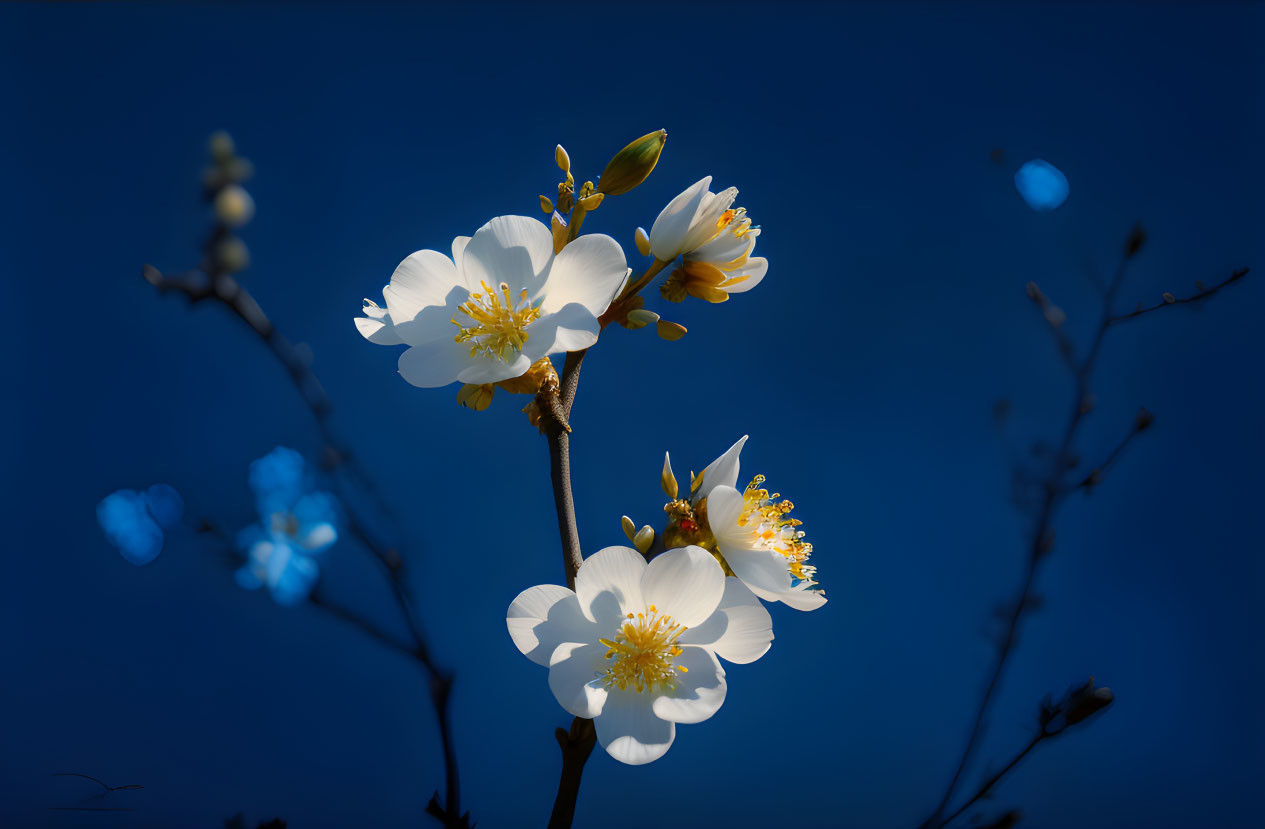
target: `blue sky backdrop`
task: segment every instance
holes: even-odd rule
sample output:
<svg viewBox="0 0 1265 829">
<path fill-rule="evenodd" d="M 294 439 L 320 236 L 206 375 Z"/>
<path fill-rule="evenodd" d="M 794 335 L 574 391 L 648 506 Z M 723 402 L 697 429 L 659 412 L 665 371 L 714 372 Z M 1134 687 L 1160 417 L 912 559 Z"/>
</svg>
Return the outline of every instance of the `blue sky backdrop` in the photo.
<svg viewBox="0 0 1265 829">
<path fill-rule="evenodd" d="M 959 749 L 992 653 L 984 636 L 992 610 L 1021 578 L 1023 523 L 1009 504 L 1007 448 L 991 428 L 992 401 L 1013 399 L 1015 451 L 1062 428 L 1070 382 L 1023 286 L 1031 279 L 1068 311 L 1070 333 L 1087 336 L 1097 311 L 1086 267 L 1110 272 L 1130 225 L 1143 220 L 1151 236 L 1122 293 L 1121 308 L 1217 281 L 1242 264 L 1265 269 L 1261 99 L 1264 11 L 1260 5 L 647 5 L 6 5 L 0 9 L 1 134 L 0 271 L 11 312 L 3 329 L 3 506 L 0 823 L 25 826 L 216 827 L 236 811 L 301 827 L 411 826 L 443 775 L 425 685 L 412 664 L 309 608 L 286 609 L 238 586 L 213 541 L 170 530 L 161 557 L 138 570 L 107 545 L 94 513 L 106 493 L 167 481 L 183 494 L 187 512 L 239 529 L 255 520 L 247 465 L 279 443 L 314 454 L 319 436 L 281 369 L 224 309 L 158 297 L 139 275 L 144 261 L 172 271 L 195 265 L 208 216 L 197 191 L 208 133 L 224 127 L 256 166 L 257 219 L 243 232 L 254 262 L 242 278 L 290 339 L 307 343 L 337 408 L 334 423 L 378 477 L 409 539 L 421 616 L 458 677 L 453 710 L 466 803 L 482 827 L 543 825 L 557 786 L 555 727 L 570 721 L 504 631 L 505 606 L 523 587 L 562 580 L 545 447 L 507 396 L 481 414 L 456 407 L 454 390 L 415 390 L 395 375 L 396 352 L 363 342 L 351 319 L 410 251 L 446 247 L 496 214 L 532 214 L 557 181 L 553 145 L 565 144 L 582 181 L 629 139 L 662 126 L 670 137 L 657 172 L 635 193 L 608 201 L 584 226 L 625 243 L 676 193 L 706 173 L 740 189 L 771 267 L 763 285 L 718 307 L 694 301 L 664 311 L 691 330 L 679 343 L 612 329 L 588 359 L 574 414 L 578 516 L 586 551 L 621 542 L 619 515 L 658 523 L 661 453 L 697 470 L 745 433 L 743 464 L 797 502 L 830 603 L 812 615 L 774 607 L 776 643 L 765 659 L 729 670 L 730 699 L 709 723 L 684 727 L 664 760 L 633 769 L 596 754 L 586 773 L 576 825 L 913 826 L 932 806 Z M 1119 329 L 1107 345 L 1081 450 L 1088 460 L 1105 455 L 1143 404 L 1158 418 L 1096 494 L 1070 501 L 1038 590 L 1044 599 L 1004 683 L 981 759 L 1002 761 L 1027 739 L 1038 698 L 1093 675 L 1119 698 L 1101 719 L 1033 755 L 987 808 L 1021 807 L 1027 827 L 1249 827 L 1259 820 L 1265 678 L 1261 663 L 1264 271 L 1196 311 L 1177 308 Z M 342 541 L 325 558 L 327 591 L 398 627 L 386 590 L 364 551 Z M 1014 192 L 1013 171 L 1037 157 L 1066 173 L 1071 195 L 1059 210 L 1037 214 Z M 52 773 L 80 772 L 145 789 L 110 795 L 117 815 L 49 811 L 91 794 L 91 785 Z"/>
</svg>

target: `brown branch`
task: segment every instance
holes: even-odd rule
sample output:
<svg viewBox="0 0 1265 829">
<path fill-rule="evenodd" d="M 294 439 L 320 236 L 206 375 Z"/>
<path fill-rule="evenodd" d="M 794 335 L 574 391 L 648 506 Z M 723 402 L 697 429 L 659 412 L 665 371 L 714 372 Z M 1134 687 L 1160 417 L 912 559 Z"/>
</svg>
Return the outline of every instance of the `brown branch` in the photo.
<svg viewBox="0 0 1265 829">
<path fill-rule="evenodd" d="M 559 529 L 564 568 L 568 586 L 574 589 L 576 575 L 583 561 L 570 477 L 570 414 L 578 387 L 580 369 L 587 351 L 568 352 L 559 381 L 546 381 L 537 396 L 537 403 L 542 415 L 542 423 L 549 446 L 552 484 Z M 555 734 L 562 753 L 562 764 L 558 789 L 548 827 L 552 829 L 566 829 L 572 825 L 584 767 L 597 741 L 592 720 L 576 717 L 568 731 L 558 727 Z"/>
</svg>

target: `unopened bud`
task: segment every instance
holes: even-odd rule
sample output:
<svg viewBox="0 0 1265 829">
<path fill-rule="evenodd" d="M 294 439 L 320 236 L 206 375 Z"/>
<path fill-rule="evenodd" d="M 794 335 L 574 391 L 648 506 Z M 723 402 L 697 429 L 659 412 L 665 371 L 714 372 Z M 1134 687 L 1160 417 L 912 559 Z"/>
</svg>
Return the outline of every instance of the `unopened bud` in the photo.
<svg viewBox="0 0 1265 829">
<path fill-rule="evenodd" d="M 255 207 L 253 199 L 247 191 L 234 183 L 223 188 L 216 196 L 214 203 L 214 208 L 217 219 L 224 224 L 230 227 L 240 227 L 246 224 L 253 218 Z"/>
<path fill-rule="evenodd" d="M 236 273 L 248 268 L 250 259 L 248 249 L 242 240 L 233 236 L 227 236 L 216 245 L 214 253 L 215 262 L 219 270 L 224 273 Z"/>
<path fill-rule="evenodd" d="M 1162 298 L 1165 303 L 1171 303 L 1175 302 L 1175 296 L 1169 292 L 1165 292 L 1162 294 Z"/>
<path fill-rule="evenodd" d="M 666 131 L 659 130 L 641 137 L 630 143 L 618 152 L 608 163 L 599 179 L 598 190 L 609 195 L 618 195 L 629 192 L 644 181 L 656 166 L 666 140 Z"/>
<path fill-rule="evenodd" d="M 670 463 L 670 456 L 666 452 L 663 468 L 661 472 L 661 486 L 665 494 L 669 499 L 676 500 L 678 493 L 678 485 L 672 470 Z"/>
<path fill-rule="evenodd" d="M 554 208 L 553 202 L 542 194 L 539 198 L 542 211 L 547 214 L 553 212 Z"/>
<path fill-rule="evenodd" d="M 1147 234 L 1145 228 L 1140 224 L 1136 224 L 1131 230 L 1124 247 L 1126 257 L 1133 257 L 1141 250 L 1147 239 Z"/>
<path fill-rule="evenodd" d="M 650 242 L 649 237 L 644 228 L 638 227 L 635 232 L 635 242 L 638 252 L 643 256 L 648 256 L 650 253 Z"/>
<path fill-rule="evenodd" d="M 652 527 L 648 525 L 644 525 L 636 534 L 633 539 L 634 546 L 643 556 L 649 551 L 654 542 L 655 533 Z"/>
<path fill-rule="evenodd" d="M 669 341 L 676 341 L 680 339 L 687 333 L 687 329 L 683 326 L 677 323 L 660 320 L 657 323 L 657 333 L 660 338 Z"/>
<path fill-rule="evenodd" d="M 1046 306 L 1043 313 L 1048 323 L 1054 328 L 1059 328 L 1066 320 L 1066 313 L 1058 306 L 1051 304 Z"/>
<path fill-rule="evenodd" d="M 634 309 L 628 313 L 626 327 L 633 330 L 639 329 L 655 323 L 659 322 L 660 317 L 657 313 L 643 309 Z"/>
<path fill-rule="evenodd" d="M 555 155 L 555 161 L 562 172 L 566 173 L 570 173 L 570 160 L 567 152 L 560 144 L 556 146 Z"/>
<path fill-rule="evenodd" d="M 483 411 L 488 408 L 494 396 L 495 388 L 492 384 L 463 384 L 457 395 L 457 401 L 461 406 L 479 411 Z"/>
<path fill-rule="evenodd" d="M 636 528 L 632 519 L 625 515 L 621 517 L 621 526 L 626 536 L 630 542 L 634 540 L 636 533 Z"/>
<path fill-rule="evenodd" d="M 1134 426 L 1135 430 L 1139 432 L 1146 430 L 1153 424 L 1155 418 L 1153 414 L 1144 407 L 1140 407 L 1135 417 Z"/>
<path fill-rule="evenodd" d="M 220 130 L 211 135 L 208 142 L 208 147 L 211 157 L 218 162 L 224 162 L 231 158 L 235 152 L 235 144 L 232 138 L 226 131 Z"/>
<path fill-rule="evenodd" d="M 603 201 L 605 193 L 596 192 L 580 200 L 578 204 L 584 211 L 592 211 L 597 209 Z"/>
<path fill-rule="evenodd" d="M 1105 687 L 1094 688 L 1092 677 L 1086 685 L 1075 689 L 1070 692 L 1065 700 L 1064 718 L 1069 726 L 1080 722 L 1108 707 L 1114 700 L 1114 694 L 1109 688 Z"/>
</svg>

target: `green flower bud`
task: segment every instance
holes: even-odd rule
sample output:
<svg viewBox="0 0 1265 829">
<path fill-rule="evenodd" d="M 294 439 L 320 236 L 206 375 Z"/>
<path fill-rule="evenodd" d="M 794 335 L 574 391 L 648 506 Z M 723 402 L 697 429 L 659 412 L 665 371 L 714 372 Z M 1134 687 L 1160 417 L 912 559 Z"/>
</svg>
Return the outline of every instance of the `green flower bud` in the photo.
<svg viewBox="0 0 1265 829">
<path fill-rule="evenodd" d="M 638 138 L 619 151 L 609 162 L 600 177 L 596 191 L 610 195 L 618 195 L 629 192 L 643 182 L 653 170 L 656 165 L 666 140 L 666 131 L 660 130 Z"/>
</svg>

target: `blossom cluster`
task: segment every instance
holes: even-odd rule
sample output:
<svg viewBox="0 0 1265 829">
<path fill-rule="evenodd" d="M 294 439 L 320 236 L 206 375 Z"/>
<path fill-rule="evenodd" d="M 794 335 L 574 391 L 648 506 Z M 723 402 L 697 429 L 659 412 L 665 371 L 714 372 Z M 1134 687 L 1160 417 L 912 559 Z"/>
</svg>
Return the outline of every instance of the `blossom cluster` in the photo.
<svg viewBox="0 0 1265 829">
<path fill-rule="evenodd" d="M 559 704 L 572 715 L 593 719 L 599 742 L 612 758 L 639 765 L 660 758 L 674 741 L 676 725 L 705 721 L 720 708 L 728 689 L 722 662 L 750 664 L 770 649 L 773 620 L 761 600 L 810 611 L 826 603 L 809 560 L 812 550 L 790 501 L 764 487 L 763 475 L 740 485 L 739 458 L 746 436 L 681 487 L 666 456 L 660 482 L 667 498 L 663 531 L 623 521 L 631 546 L 607 546 L 585 559 L 574 575 L 574 588 L 546 584 L 525 589 L 510 604 L 506 622 L 513 642 L 530 660 L 549 669 L 548 684 Z M 652 261 L 636 279 L 623 250 L 609 235 L 579 235 L 580 223 L 604 201 L 641 183 L 657 161 L 665 137 L 661 131 L 638 139 L 613 159 L 599 180 L 576 187 L 566 152 L 559 146 L 554 156 L 566 178 L 558 185 L 558 199 L 539 198 L 551 224 L 523 216 L 497 216 L 468 237 L 457 236 L 449 253 L 426 249 L 411 254 L 398 266 L 383 290 L 384 305 L 366 299 L 355 327 L 373 344 L 407 346 L 398 359 L 399 374 L 414 386 L 430 388 L 461 382 L 460 403 L 486 409 L 494 389 L 540 395 L 557 375 L 549 356 L 590 349 L 611 321 L 633 330 L 654 323 L 664 339 L 677 340 L 686 330 L 646 310 L 640 292 L 664 271 L 660 297 L 675 304 L 691 297 L 718 304 L 759 285 L 769 262 L 753 255 L 761 231 L 735 202 L 737 189 L 711 190 L 712 177 L 702 178 L 667 203 L 648 231 L 635 230 L 636 251 Z M 531 402 L 525 410 L 538 426 L 541 412 Z"/>
</svg>

